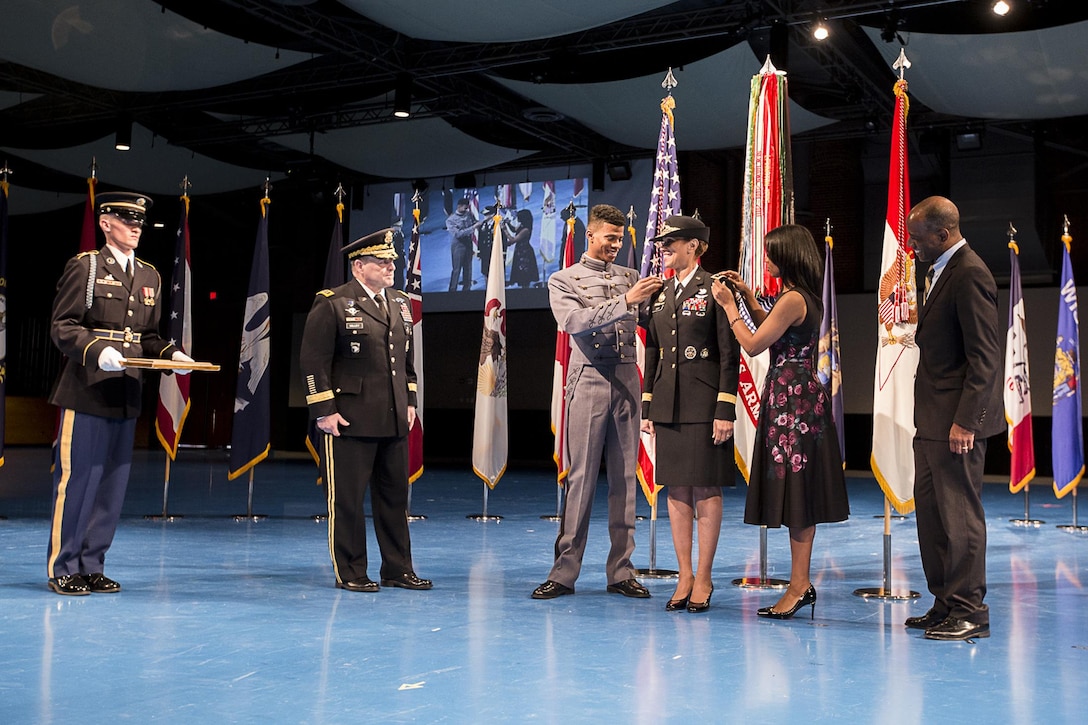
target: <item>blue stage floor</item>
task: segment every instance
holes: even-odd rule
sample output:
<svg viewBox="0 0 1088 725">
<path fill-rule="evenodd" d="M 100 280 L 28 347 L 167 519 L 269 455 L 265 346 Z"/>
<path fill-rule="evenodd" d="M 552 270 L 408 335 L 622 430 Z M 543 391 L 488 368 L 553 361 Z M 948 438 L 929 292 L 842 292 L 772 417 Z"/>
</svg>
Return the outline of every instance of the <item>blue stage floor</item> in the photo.
<svg viewBox="0 0 1088 725">
<path fill-rule="evenodd" d="M 170 509 L 186 516 L 171 523 L 146 522 L 142 515 L 161 511 L 162 454 L 138 451 L 125 512 L 105 570 L 125 587 L 121 594 L 59 597 L 44 586 L 49 488 L 47 451 L 10 448 L 0 479 L 0 586 L 0 719 L 3 723 L 138 722 L 352 723 L 357 722 L 630 722 L 1084 723 L 1088 632 L 1084 583 L 1088 538 L 1053 528 L 1072 519 L 1070 498 L 1059 501 L 1042 485 L 1033 494 L 1033 514 L 1048 523 L 1036 531 L 1009 524 L 1023 513 L 1023 500 L 999 484 L 986 486 L 992 637 L 973 644 L 927 641 L 901 623 L 929 607 L 912 518 L 892 524 L 896 586 L 923 592 L 913 603 L 882 603 L 853 596 L 856 587 L 879 586 L 882 572 L 882 498 L 872 479 L 850 480 L 852 519 L 818 528 L 814 554 L 815 618 L 778 622 L 758 620 L 754 611 L 779 595 L 733 588 L 732 578 L 758 574 L 758 529 L 741 523 L 744 488 L 725 489 L 725 517 L 715 570 L 713 609 L 702 615 L 663 612 L 673 581 L 643 579 L 655 597 L 636 601 L 605 592 L 603 568 L 607 545 L 602 486 L 577 595 L 535 602 L 528 595 L 548 574 L 557 524 L 538 518 L 555 510 L 555 487 L 546 473 L 508 474 L 490 496 L 489 511 L 505 518 L 496 524 L 465 519 L 482 508 L 482 485 L 465 471 L 427 471 L 414 488 L 413 510 L 430 518 L 411 525 L 417 573 L 436 582 L 430 593 L 386 588 L 374 595 L 334 589 L 324 524 L 309 520 L 325 506 L 311 466 L 302 460 L 268 461 L 257 468 L 254 509 L 268 520 L 237 523 L 225 516 L 246 511 L 245 479 L 228 483 L 224 453 L 183 452 L 174 470 Z M 787 533 L 770 531 L 770 576 L 788 573 Z M 664 511 L 658 527 L 658 568 L 676 567 Z M 649 521 L 639 522 L 636 566 L 648 565 Z"/>
</svg>

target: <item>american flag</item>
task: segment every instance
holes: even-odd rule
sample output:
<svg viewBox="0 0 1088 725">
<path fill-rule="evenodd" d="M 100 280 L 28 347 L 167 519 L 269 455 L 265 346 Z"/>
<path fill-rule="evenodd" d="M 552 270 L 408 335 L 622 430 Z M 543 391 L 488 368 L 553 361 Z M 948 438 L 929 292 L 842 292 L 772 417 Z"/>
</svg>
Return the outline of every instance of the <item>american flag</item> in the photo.
<svg viewBox="0 0 1088 725">
<path fill-rule="evenodd" d="M 662 117 L 651 196 L 641 270 L 641 277 L 662 275 L 661 256 L 653 243 L 648 240 L 658 235 L 666 219 L 671 216 L 680 214 L 680 187 L 673 125 L 675 102 L 670 92 L 661 102 Z M 657 489 L 654 478 L 656 461 L 654 437 L 640 432 L 637 475 L 647 499 L 652 505 L 656 499 Z M 637 363 L 641 385 L 645 364 L 645 330 L 639 326 L 637 338 Z M 665 82 L 675 84 L 670 70 Z"/>
<path fill-rule="evenodd" d="M 409 483 L 413 482 L 423 473 L 423 418 L 424 396 L 423 353 L 421 277 L 420 230 L 421 213 L 417 205 L 412 211 L 414 221 L 409 245 L 406 292 L 410 300 L 413 325 L 414 349 L 414 365 L 417 382 L 416 418 L 409 432 Z"/>
<path fill-rule="evenodd" d="M 170 341 L 181 351 L 187 355 L 191 355 L 192 346 L 191 311 L 191 269 L 190 262 L 189 197 L 183 194 L 181 218 L 176 235 L 176 244 L 171 286 L 169 318 L 167 328 Z M 183 425 L 190 406 L 190 377 L 186 375 L 164 374 L 160 376 L 159 393 L 155 425 L 157 437 L 171 460 L 175 460 Z"/>
<path fill-rule="evenodd" d="M 680 188 L 674 131 L 674 115 L 675 101 L 670 93 L 661 103 L 662 119 L 656 156 L 655 171 L 648 217 L 641 270 L 641 277 L 661 275 L 661 257 L 653 244 L 647 240 L 657 236 L 667 217 L 681 214 Z"/>
</svg>

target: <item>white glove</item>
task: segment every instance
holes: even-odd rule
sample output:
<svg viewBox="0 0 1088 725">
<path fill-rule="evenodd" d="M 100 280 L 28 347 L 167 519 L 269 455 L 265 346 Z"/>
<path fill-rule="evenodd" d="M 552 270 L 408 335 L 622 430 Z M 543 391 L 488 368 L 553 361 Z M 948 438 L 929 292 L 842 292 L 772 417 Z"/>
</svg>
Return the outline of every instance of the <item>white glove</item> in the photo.
<svg viewBox="0 0 1088 725">
<path fill-rule="evenodd" d="M 109 346 L 105 346 L 99 356 L 98 361 L 98 366 L 101 370 L 111 372 L 123 371 L 122 363 L 125 359 L 116 348 Z"/>
<path fill-rule="evenodd" d="M 178 350 L 172 353 L 171 361 L 175 361 L 189 363 L 196 362 L 182 351 Z M 188 375 L 192 371 L 188 369 L 175 369 L 174 372 L 179 375 Z"/>
</svg>

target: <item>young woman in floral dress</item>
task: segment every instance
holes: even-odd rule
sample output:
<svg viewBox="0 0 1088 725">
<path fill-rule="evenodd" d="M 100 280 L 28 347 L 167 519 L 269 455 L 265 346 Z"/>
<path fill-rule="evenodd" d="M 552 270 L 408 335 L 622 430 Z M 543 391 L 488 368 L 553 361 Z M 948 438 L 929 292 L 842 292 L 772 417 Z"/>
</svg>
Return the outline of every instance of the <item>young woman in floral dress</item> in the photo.
<svg viewBox="0 0 1088 725">
<path fill-rule="evenodd" d="M 845 520 L 850 512 L 829 393 L 818 380 L 815 368 L 822 311 L 821 294 L 823 265 L 813 237 L 803 226 L 785 225 L 770 231 L 765 238 L 768 273 L 782 280 L 781 291 L 770 311 L 765 313 L 752 292 L 735 271 L 724 272 L 724 281 L 715 281 L 711 293 L 726 312 L 731 329 L 744 351 L 753 356 L 769 349 L 770 365 L 763 388 L 744 519 L 749 524 L 789 528 L 791 549 L 791 574 L 789 587 L 775 605 L 759 609 L 757 615 L 777 619 L 790 619 L 801 607 L 811 605 L 813 617 L 817 595 L 809 575 L 815 524 Z M 745 324 L 736 305 L 741 296 L 757 327 L 754 333 Z"/>
</svg>

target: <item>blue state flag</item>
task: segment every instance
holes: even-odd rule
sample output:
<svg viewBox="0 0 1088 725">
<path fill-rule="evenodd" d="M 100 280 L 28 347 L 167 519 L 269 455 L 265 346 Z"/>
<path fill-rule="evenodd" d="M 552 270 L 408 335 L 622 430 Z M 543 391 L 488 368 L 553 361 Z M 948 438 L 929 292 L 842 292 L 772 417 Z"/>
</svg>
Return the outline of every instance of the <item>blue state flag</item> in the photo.
<svg viewBox="0 0 1088 725">
<path fill-rule="evenodd" d="M 818 350 L 817 371 L 820 381 L 827 389 L 830 396 L 833 417 L 837 431 L 841 457 L 845 464 L 844 421 L 843 396 L 841 388 L 840 351 L 837 306 L 832 249 L 834 244 L 829 228 L 825 238 L 825 267 L 822 293 L 823 315 L 821 322 Z"/>
<path fill-rule="evenodd" d="M 1076 289 L 1071 265 L 1069 247 L 1071 240 L 1066 232 L 1061 239 L 1064 243 L 1055 358 L 1052 417 L 1052 457 L 1055 495 L 1060 498 L 1076 488 L 1085 471 L 1084 462 L 1079 363 L 1079 327 Z"/>
<path fill-rule="evenodd" d="M 267 457 L 270 449 L 270 299 L 268 233 L 268 201 L 267 197 L 261 201 L 261 215 L 253 257 L 242 331 L 228 476 L 232 480 L 245 473 Z"/>
</svg>

